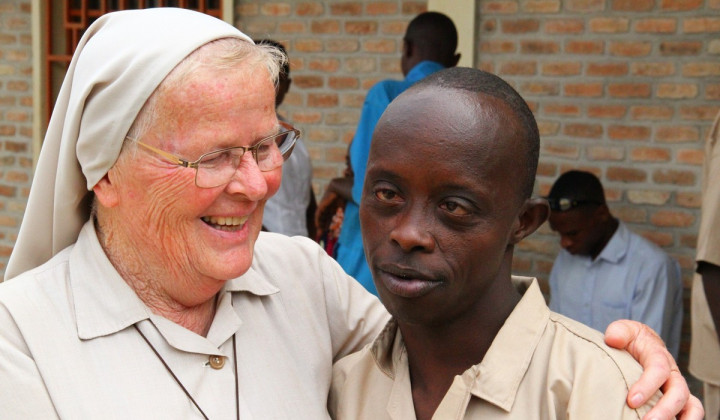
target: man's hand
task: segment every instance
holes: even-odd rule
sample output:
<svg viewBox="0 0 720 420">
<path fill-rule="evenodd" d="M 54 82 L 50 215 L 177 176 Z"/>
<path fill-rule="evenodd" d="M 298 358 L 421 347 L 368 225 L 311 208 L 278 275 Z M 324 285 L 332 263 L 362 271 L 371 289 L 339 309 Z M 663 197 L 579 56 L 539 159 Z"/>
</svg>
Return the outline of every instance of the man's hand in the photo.
<svg viewBox="0 0 720 420">
<path fill-rule="evenodd" d="M 611 347 L 627 350 L 642 366 L 644 370 L 639 380 L 630 389 L 627 401 L 630 408 L 636 408 L 644 404 L 658 389 L 662 390 L 663 395 L 655 407 L 642 420 L 670 420 L 676 418 L 683 420 L 703 420 L 704 411 L 698 398 L 690 394 L 688 386 L 675 361 L 666 348 L 661 338 L 648 326 L 635 321 L 625 320 L 618 320 L 609 325 L 606 331 L 605 342 Z"/>
</svg>

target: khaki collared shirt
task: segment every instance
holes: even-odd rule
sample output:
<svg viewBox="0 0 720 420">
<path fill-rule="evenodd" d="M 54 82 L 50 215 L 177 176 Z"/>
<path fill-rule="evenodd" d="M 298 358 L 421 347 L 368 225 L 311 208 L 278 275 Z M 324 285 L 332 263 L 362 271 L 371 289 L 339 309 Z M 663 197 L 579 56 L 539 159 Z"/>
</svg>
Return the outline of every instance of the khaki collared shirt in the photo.
<svg viewBox="0 0 720 420">
<path fill-rule="evenodd" d="M 438 420 L 483 419 L 639 419 L 649 410 L 650 404 L 634 411 L 625 404 L 629 387 L 641 375 L 641 368 L 627 353 L 609 348 L 603 342 L 602 334 L 566 317 L 549 311 L 537 284 L 534 280 L 499 332 L 481 363 L 472 367 L 456 377 L 433 417 Z M 406 350 L 400 333 L 394 321 L 390 321 L 375 342 L 361 351 L 343 359 L 335 364 L 329 406 L 331 414 L 335 419 L 370 420 L 409 420 L 415 418 Z M 653 405 L 659 397 L 659 392 L 651 400 Z"/>
<path fill-rule="evenodd" d="M 262 233 L 257 241 L 252 267 L 246 274 L 228 282 L 219 294 L 216 315 L 206 338 L 152 313 L 117 274 L 100 246 L 91 222 L 84 227 L 76 244 L 57 255 L 47 263 L 0 285 L 0 419 L 198 419 L 202 416 L 160 361 L 161 357 L 211 420 L 235 419 L 237 401 L 242 419 L 327 419 L 327 402 L 333 362 L 371 341 L 390 317 L 379 302 L 346 274 L 326 253 L 309 239 Z M 156 356 L 134 326 L 141 330 L 161 356 Z M 239 393 L 235 395 L 236 362 Z"/>
<path fill-rule="evenodd" d="M 703 171 L 703 184 L 701 218 L 697 247 L 696 262 L 704 261 L 720 266 L 720 181 L 720 124 L 720 115 L 719 113 L 707 138 Z M 696 378 L 720 387 L 720 345 L 704 291 L 701 275 L 695 274 L 693 281 L 691 300 L 691 318 L 692 322 L 689 370 Z"/>
</svg>

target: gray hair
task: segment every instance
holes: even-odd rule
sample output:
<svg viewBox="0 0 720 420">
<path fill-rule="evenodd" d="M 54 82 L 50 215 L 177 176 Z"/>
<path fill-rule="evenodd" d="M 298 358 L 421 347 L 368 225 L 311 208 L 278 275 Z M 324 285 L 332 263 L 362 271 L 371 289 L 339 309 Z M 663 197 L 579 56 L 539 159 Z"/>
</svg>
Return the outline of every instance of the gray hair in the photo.
<svg viewBox="0 0 720 420">
<path fill-rule="evenodd" d="M 127 136 L 137 139 L 143 136 L 155 123 L 158 117 L 158 106 L 159 98 L 167 92 L 172 91 L 182 84 L 193 73 L 203 68 L 221 70 L 234 68 L 240 65 L 251 67 L 262 66 L 266 68 L 268 77 L 277 85 L 280 70 L 287 62 L 287 56 L 279 49 L 271 45 L 263 44 L 258 45 L 236 38 L 223 38 L 208 43 L 192 52 L 171 71 L 147 100 L 135 119 L 129 131 Z"/>
</svg>

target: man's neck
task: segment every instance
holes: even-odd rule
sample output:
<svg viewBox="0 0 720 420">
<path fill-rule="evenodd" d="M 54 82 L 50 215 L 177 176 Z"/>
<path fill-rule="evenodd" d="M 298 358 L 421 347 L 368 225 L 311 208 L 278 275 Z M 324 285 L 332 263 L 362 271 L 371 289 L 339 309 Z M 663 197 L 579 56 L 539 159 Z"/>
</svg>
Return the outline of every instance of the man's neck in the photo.
<svg viewBox="0 0 720 420">
<path fill-rule="evenodd" d="M 422 326 L 405 324 L 398 321 L 408 356 L 413 398 L 417 419 L 431 418 L 450 387 L 455 376 L 460 375 L 471 367 L 481 362 L 503 324 L 521 298 L 508 279 L 510 291 L 489 299 L 484 299 L 485 303 L 476 306 L 482 309 L 468 316 L 458 318 L 446 325 L 434 326 Z"/>
<path fill-rule="evenodd" d="M 601 238 L 591 254 L 591 258 L 593 261 L 599 256 L 610 241 L 613 236 L 617 230 L 619 226 L 619 220 L 613 217 L 610 217 L 603 227 L 598 227 L 606 232 Z"/>
</svg>

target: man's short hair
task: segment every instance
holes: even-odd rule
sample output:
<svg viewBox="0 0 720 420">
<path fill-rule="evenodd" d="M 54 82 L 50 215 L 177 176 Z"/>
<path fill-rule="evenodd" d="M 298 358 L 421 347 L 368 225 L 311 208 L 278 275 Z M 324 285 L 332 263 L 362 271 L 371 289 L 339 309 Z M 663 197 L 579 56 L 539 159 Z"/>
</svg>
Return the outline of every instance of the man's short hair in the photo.
<svg viewBox="0 0 720 420">
<path fill-rule="evenodd" d="M 458 36 L 456 28 L 452 20 L 447 16 L 438 12 L 424 12 L 415 17 L 409 24 L 405 34 L 404 39 L 414 42 L 417 47 L 423 49 L 427 58 L 438 62 L 445 63 L 453 61 L 458 42 Z"/>
<path fill-rule="evenodd" d="M 526 102 L 514 88 L 498 76 L 478 69 L 462 67 L 453 67 L 434 73 L 418 82 L 410 90 L 431 86 L 454 89 L 463 90 L 476 94 L 482 94 L 498 98 L 510 107 L 523 129 L 523 151 L 519 151 L 520 158 L 517 163 L 518 170 L 522 172 L 522 197 L 527 198 L 532 195 L 538 163 L 540 142 L 538 126 L 532 112 Z"/>
</svg>

